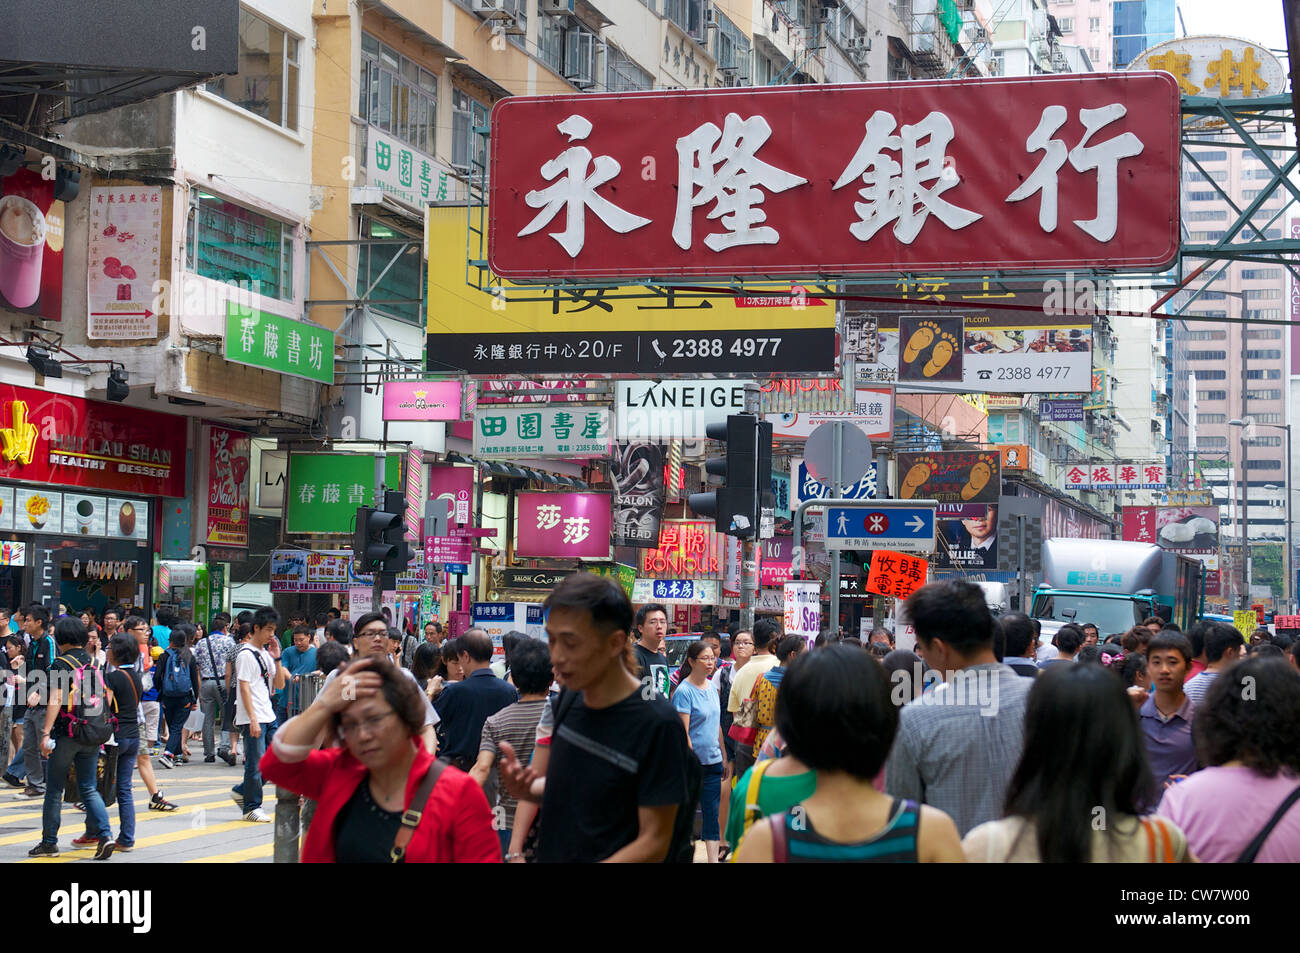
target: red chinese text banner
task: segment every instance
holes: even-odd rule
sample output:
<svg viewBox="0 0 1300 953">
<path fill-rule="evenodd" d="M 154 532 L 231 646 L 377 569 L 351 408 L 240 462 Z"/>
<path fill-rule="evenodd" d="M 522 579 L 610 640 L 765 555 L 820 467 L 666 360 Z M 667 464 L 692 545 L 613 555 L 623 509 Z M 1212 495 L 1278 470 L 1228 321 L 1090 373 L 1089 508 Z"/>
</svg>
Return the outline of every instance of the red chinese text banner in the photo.
<svg viewBox="0 0 1300 953">
<path fill-rule="evenodd" d="M 506 98 L 492 113 L 490 263 L 495 274 L 518 279 L 827 274 L 965 269 L 1164 266 L 1176 256 L 1179 242 L 1179 102 L 1176 82 L 1166 73 L 1127 73 L 858 85 L 836 85 Z"/>
<path fill-rule="evenodd" d="M 207 427 L 208 469 L 208 494 L 206 542 L 213 544 L 247 547 L 249 543 L 249 487 L 248 476 L 250 467 L 251 439 L 248 434 L 219 427 Z"/>
</svg>

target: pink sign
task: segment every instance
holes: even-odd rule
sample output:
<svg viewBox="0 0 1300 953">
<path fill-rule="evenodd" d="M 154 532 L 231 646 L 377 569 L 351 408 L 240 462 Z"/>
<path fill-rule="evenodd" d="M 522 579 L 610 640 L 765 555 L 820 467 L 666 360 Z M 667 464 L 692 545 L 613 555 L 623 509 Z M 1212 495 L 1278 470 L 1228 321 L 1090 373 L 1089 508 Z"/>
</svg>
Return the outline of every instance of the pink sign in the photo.
<svg viewBox="0 0 1300 953">
<path fill-rule="evenodd" d="M 456 381 L 402 381 L 398 382 L 388 382 L 383 385 L 383 421 L 455 421 L 461 418 L 461 384 Z"/>
<path fill-rule="evenodd" d="M 762 560 L 760 570 L 760 586 L 765 587 L 777 587 L 792 579 L 793 537 L 780 536 L 760 541 Z"/>
<path fill-rule="evenodd" d="M 526 492 L 517 494 L 518 503 L 516 556 L 532 557 L 578 558 L 583 557 L 607 558 L 610 552 L 611 516 L 611 495 L 607 493 L 568 493 Z"/>
<path fill-rule="evenodd" d="M 475 468 L 471 467 L 462 467 L 450 465 L 434 465 L 429 468 L 427 500 L 445 499 L 451 503 L 451 522 L 459 526 L 470 522 L 470 506 L 474 491 Z"/>
<path fill-rule="evenodd" d="M 472 559 L 472 552 L 473 546 L 472 539 L 468 537 L 428 537 L 425 541 L 425 559 L 428 564 L 462 564 L 469 563 Z"/>
</svg>

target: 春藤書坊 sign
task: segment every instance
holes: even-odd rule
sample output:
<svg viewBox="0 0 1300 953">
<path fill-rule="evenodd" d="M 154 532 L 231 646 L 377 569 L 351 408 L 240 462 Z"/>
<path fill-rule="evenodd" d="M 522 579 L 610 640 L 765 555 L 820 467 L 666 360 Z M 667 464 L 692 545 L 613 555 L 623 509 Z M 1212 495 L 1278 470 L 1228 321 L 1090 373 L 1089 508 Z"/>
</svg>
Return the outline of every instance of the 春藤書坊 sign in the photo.
<svg viewBox="0 0 1300 953">
<path fill-rule="evenodd" d="M 1164 266 L 1176 256 L 1179 240 L 1179 97 L 1174 77 L 1159 72 L 1077 76 L 507 98 L 493 107 L 489 261 L 493 273 L 512 280 L 596 279 L 703 275 L 770 276 L 996 268 L 1144 268 Z"/>
</svg>

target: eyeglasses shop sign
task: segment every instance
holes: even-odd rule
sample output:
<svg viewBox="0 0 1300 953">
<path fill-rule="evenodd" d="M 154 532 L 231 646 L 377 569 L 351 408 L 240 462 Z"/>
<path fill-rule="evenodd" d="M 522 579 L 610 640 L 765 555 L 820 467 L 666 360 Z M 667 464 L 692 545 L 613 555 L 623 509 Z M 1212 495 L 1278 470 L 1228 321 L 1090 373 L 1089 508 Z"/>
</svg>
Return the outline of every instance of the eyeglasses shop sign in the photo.
<svg viewBox="0 0 1300 953">
<path fill-rule="evenodd" d="M 616 439 L 658 441 L 670 439 L 704 439 L 707 425 L 726 421 L 727 416 L 744 412 L 746 386 L 755 382 L 744 380 L 666 380 L 662 381 L 619 381 L 617 385 L 617 410 Z"/>
</svg>

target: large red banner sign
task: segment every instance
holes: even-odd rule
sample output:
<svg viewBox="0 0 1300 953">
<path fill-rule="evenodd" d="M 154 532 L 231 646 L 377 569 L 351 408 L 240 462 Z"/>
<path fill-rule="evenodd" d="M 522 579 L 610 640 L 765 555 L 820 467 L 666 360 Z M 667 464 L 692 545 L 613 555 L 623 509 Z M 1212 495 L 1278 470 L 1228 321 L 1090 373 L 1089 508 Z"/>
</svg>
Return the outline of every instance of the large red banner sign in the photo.
<svg viewBox="0 0 1300 953">
<path fill-rule="evenodd" d="M 0 477 L 29 482 L 181 498 L 186 492 L 186 419 L 113 403 L 88 400 L 21 387 L 0 384 Z"/>
<path fill-rule="evenodd" d="M 509 98 L 497 103 L 492 116 L 490 264 L 496 274 L 512 279 L 841 274 L 940 268 L 946 271 L 1005 268 L 1146 268 L 1167 265 L 1177 253 L 1179 212 L 1179 97 L 1174 77 L 1163 72 L 838 86 L 811 86 Z"/>
</svg>

